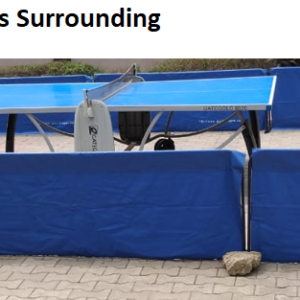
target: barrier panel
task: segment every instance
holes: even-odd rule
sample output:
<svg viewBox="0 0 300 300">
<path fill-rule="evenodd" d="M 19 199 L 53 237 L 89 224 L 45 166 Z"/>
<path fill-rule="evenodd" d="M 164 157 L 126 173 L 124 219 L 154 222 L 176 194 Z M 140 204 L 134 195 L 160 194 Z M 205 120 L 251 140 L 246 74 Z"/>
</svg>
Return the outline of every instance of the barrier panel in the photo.
<svg viewBox="0 0 300 300">
<path fill-rule="evenodd" d="M 207 79 L 222 78 L 229 78 L 251 76 L 263 76 L 267 74 L 267 70 L 263 69 L 239 69 L 235 70 L 226 70 L 204 71 L 178 72 L 164 72 L 142 73 L 136 74 L 141 77 L 146 81 L 179 80 Z M 94 74 L 94 82 L 108 82 L 119 78 L 122 74 L 111 73 L 111 74 L 104 73 L 102 74 Z"/>
<path fill-rule="evenodd" d="M 61 76 L 44 76 L 22 77 L 0 77 L 0 84 L 27 84 L 58 83 L 73 83 L 88 82 L 92 82 L 93 78 L 89 76 L 85 75 L 63 75 Z"/>
<path fill-rule="evenodd" d="M 28 77 L 16 77 L 0 78 L 0 84 L 42 84 L 65 83 L 74 83 L 91 82 L 93 81 L 92 77 L 84 75 L 65 75 L 63 76 L 50 76 Z M 35 114 L 35 116 L 51 126 L 53 126 L 61 130 L 69 132 L 74 132 L 74 113 L 56 113 L 54 114 Z M 25 115 L 19 115 L 17 120 L 16 133 L 33 133 L 37 132 L 37 129 Z M 0 133 L 5 133 L 8 116 L 6 115 L 0 115 Z"/>
<path fill-rule="evenodd" d="M 241 69 L 239 70 L 202 71 L 188 72 L 173 72 L 151 73 L 139 73 L 138 76 L 142 77 L 146 81 L 177 80 L 207 79 L 228 78 L 240 77 L 263 76 L 267 75 L 267 70 L 263 69 Z M 170 125 L 170 131 L 194 131 L 203 129 L 216 124 L 229 116 L 233 112 L 202 112 L 193 111 L 189 112 L 175 112 Z M 123 74 L 94 74 L 94 82 L 106 82 L 114 80 L 120 77 Z M 235 118 L 216 130 L 236 130 L 241 124 L 239 118 Z M 165 130 L 166 125 L 169 113 L 165 112 L 159 120 L 154 128 L 154 131 L 160 132 Z M 263 130 L 265 127 L 265 112 L 259 112 L 260 126 Z M 118 120 L 117 113 L 112 113 L 112 120 L 114 128 L 117 132 L 118 128 Z M 153 118 L 156 113 L 152 113 Z"/>
<path fill-rule="evenodd" d="M 280 129 L 299 129 L 300 127 L 300 67 L 286 67 L 284 68 L 274 68 L 270 69 L 270 74 L 277 76 L 276 88 L 274 96 L 274 103 L 272 108 L 273 120 L 273 128 Z"/>
<path fill-rule="evenodd" d="M 117 152 L 90 153 L 0 154 L 1 175 L 0 188 L 1 192 L 0 205 L 0 255 L 73 255 L 111 257 L 133 257 L 170 259 L 177 258 L 204 259 L 221 258 L 227 251 L 243 251 L 243 226 L 240 203 L 241 185 L 245 155 L 239 152 L 224 150 L 208 151 Z"/>
<path fill-rule="evenodd" d="M 300 262 L 300 224 L 299 220 L 300 212 L 299 184 L 300 180 L 300 150 L 264 150 L 260 149 L 254 151 L 252 159 L 252 175 L 251 220 L 251 250 L 262 252 L 262 261 L 283 262 Z"/>
</svg>

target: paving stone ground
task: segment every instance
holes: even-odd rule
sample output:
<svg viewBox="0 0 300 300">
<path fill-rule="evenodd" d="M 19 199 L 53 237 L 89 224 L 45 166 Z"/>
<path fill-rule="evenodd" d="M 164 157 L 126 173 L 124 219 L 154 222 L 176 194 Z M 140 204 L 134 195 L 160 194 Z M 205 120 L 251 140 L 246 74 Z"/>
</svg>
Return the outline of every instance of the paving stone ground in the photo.
<svg viewBox="0 0 300 300">
<path fill-rule="evenodd" d="M 72 299 L 81 300 L 109 299 L 126 300 L 134 299 L 139 300 L 166 300 L 170 299 L 187 300 L 300 300 L 300 264 L 263 263 L 249 275 L 242 277 L 228 275 L 221 261 L 209 261 L 201 260 L 183 261 L 179 260 L 173 261 L 108 258 L 60 257 L 52 257 L 0 256 L 0 300 L 23 300 L 27 299 L 44 300 Z M 176 140 L 176 149 L 212 149 L 219 145 L 232 132 L 210 132 L 197 136 Z M 262 148 L 300 148 L 300 131 L 294 130 L 287 131 L 273 131 L 268 134 L 262 133 Z M 48 152 L 48 148 L 42 138 L 38 135 L 17 135 L 16 140 L 15 152 Z M 73 151 L 73 139 L 53 134 L 50 138 L 56 151 L 61 152 Z M 241 135 L 225 148 L 246 152 L 246 148 Z M 4 152 L 4 136 L 0 136 L 0 152 Z M 147 150 L 153 150 L 153 143 L 146 146 Z M 125 149 L 123 145 L 117 145 L 117 150 Z"/>
</svg>

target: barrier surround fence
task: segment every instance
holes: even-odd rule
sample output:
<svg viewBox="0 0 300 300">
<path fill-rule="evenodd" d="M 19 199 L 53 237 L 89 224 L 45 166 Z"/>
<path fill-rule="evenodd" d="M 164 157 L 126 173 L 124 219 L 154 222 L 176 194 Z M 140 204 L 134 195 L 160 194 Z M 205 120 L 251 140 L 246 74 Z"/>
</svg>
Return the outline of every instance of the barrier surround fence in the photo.
<svg viewBox="0 0 300 300">
<path fill-rule="evenodd" d="M 263 261 L 286 262 L 300 262 L 300 237 L 298 189 L 300 178 L 300 150 L 270 150 L 258 149 L 253 152 L 249 167 L 249 201 L 241 201 L 244 160 L 244 155 L 233 151 L 186 151 L 144 153 L 82 154 L 1 154 L 1 215 L 0 239 L 6 242 L 0 245 L 0 254 L 42 254 L 166 258 L 219 258 L 228 251 L 253 250 L 261 252 Z M 277 80 L 273 108 L 273 129 L 300 129 L 300 68 L 274 68 L 267 74 L 266 69 L 154 74 L 139 74 L 147 80 L 167 80 L 204 78 L 277 75 Z M 221 116 L 190 112 L 177 117 L 170 130 L 189 130 L 198 129 L 210 122 L 217 122 Z M 39 116 L 50 124 L 72 132 L 74 116 L 70 114 L 56 114 L 53 118 L 46 115 Z M 27 120 L 20 117 L 17 128 L 19 132 L 32 132 L 31 125 Z M 94 80 L 107 80 L 116 75 L 95 75 Z M 0 116 L 0 128 L 5 129 L 6 116 Z M 236 125 L 233 121 L 224 130 L 235 129 Z M 74 77 L 63 76 L 60 80 L 74 80 Z M 43 83 L 51 82 L 49 78 L 41 78 Z M 78 80 L 93 80 L 87 77 L 78 77 Z M 15 79 L 10 84 L 23 83 Z M 264 116 L 261 115 L 261 125 L 264 126 Z M 162 124 L 157 124 L 157 130 L 161 129 Z M 9 83 L 0 79 L 0 84 Z M 244 223 L 244 215 L 249 216 Z M 139 164 L 130 162 L 140 160 Z M 139 166 L 146 172 L 141 173 Z M 33 83 L 31 77 L 27 83 Z"/>
</svg>

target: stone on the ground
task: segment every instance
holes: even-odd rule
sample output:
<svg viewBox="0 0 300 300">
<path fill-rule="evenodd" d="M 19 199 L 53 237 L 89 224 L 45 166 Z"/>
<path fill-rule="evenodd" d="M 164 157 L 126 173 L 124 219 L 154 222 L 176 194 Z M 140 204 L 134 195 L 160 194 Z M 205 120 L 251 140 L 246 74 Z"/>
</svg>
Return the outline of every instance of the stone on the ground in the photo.
<svg viewBox="0 0 300 300">
<path fill-rule="evenodd" d="M 251 271 L 259 266 L 261 259 L 261 253 L 253 251 L 248 252 L 246 251 L 232 251 L 234 252 L 229 252 L 224 255 L 223 257 L 223 261 L 226 269 L 230 276 L 231 275 L 246 275 L 250 273 Z"/>
</svg>

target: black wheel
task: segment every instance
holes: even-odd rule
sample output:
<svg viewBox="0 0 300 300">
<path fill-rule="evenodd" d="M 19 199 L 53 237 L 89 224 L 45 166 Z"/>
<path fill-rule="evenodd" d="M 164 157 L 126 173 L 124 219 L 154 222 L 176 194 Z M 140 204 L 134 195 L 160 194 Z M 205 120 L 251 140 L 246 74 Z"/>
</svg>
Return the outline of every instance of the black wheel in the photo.
<svg viewBox="0 0 300 300">
<path fill-rule="evenodd" d="M 154 150 L 175 150 L 175 145 L 173 140 L 171 139 L 160 139 L 155 143 Z"/>
</svg>

